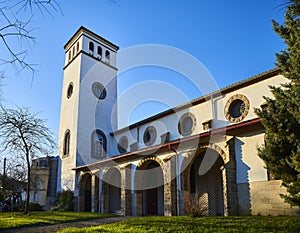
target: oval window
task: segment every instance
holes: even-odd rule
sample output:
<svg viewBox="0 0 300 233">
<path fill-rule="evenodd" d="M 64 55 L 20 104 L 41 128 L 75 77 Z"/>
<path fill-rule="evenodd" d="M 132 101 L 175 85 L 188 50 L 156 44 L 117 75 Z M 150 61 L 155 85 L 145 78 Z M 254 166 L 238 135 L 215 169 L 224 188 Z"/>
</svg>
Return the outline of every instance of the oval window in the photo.
<svg viewBox="0 0 300 233">
<path fill-rule="evenodd" d="M 73 92 L 73 83 L 71 82 L 68 87 L 67 92 L 67 97 L 68 99 L 72 96 Z"/>
</svg>

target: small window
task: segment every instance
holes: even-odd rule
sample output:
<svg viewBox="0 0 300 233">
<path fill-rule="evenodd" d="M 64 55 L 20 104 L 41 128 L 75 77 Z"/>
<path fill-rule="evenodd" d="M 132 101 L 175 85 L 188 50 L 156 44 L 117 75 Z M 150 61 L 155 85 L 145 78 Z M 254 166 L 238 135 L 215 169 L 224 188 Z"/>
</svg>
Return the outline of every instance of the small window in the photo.
<svg viewBox="0 0 300 233">
<path fill-rule="evenodd" d="M 77 42 L 76 49 L 78 53 L 79 51 L 79 42 Z"/>
<path fill-rule="evenodd" d="M 72 95 L 73 91 L 73 83 L 71 82 L 68 87 L 67 92 L 67 96 L 68 100 Z"/>
<path fill-rule="evenodd" d="M 63 148 L 63 155 L 64 157 L 69 156 L 70 148 L 70 132 L 68 129 L 65 134 Z"/>
<path fill-rule="evenodd" d="M 71 60 L 72 56 L 71 51 L 69 51 L 69 60 Z"/>
<path fill-rule="evenodd" d="M 110 59 L 110 53 L 107 49 L 105 52 L 105 57 L 107 60 L 108 62 Z"/>
<path fill-rule="evenodd" d="M 98 130 L 96 130 L 92 133 L 91 146 L 91 157 L 94 158 L 105 158 L 106 152 L 106 139 L 105 135 L 102 131 Z"/>
<path fill-rule="evenodd" d="M 102 55 L 102 47 L 100 46 L 98 46 L 97 51 L 97 53 L 100 57 L 101 59 Z"/>
<path fill-rule="evenodd" d="M 94 43 L 93 42 L 89 42 L 89 50 L 93 52 L 94 52 Z"/>
<path fill-rule="evenodd" d="M 73 48 L 73 56 L 77 55 L 75 53 L 75 45 Z"/>
</svg>

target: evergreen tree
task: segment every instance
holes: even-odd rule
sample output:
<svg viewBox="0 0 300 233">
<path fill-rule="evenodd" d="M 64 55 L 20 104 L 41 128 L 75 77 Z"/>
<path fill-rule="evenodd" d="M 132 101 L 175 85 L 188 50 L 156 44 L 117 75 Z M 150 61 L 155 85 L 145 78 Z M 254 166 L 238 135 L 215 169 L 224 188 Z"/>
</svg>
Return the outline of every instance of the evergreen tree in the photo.
<svg viewBox="0 0 300 233">
<path fill-rule="evenodd" d="M 285 18 L 283 26 L 273 20 L 273 29 L 285 42 L 287 48 L 276 55 L 277 61 L 276 66 L 280 68 L 281 72 L 288 80 L 288 82 L 278 87 L 271 86 L 270 88 L 274 98 L 270 98 L 264 97 L 267 106 L 266 110 L 260 109 L 255 109 L 256 114 L 260 117 L 266 132 L 265 145 L 258 148 L 258 154 L 265 162 L 267 170 L 278 179 L 282 180 L 282 184 L 287 188 L 288 194 L 282 196 L 287 202 L 294 206 L 300 206 L 300 16 L 300 0 L 292 1 L 290 0 L 286 7 Z"/>
</svg>

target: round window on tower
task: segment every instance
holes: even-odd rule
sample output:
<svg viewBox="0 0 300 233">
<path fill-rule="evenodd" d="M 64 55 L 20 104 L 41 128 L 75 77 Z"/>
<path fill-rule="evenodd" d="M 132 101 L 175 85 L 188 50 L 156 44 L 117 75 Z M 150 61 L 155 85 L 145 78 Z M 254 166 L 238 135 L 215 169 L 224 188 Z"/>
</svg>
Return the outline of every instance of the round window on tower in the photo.
<svg viewBox="0 0 300 233">
<path fill-rule="evenodd" d="M 243 120 L 247 115 L 249 111 L 250 105 L 249 101 L 246 96 L 239 94 L 232 96 L 227 102 L 225 106 L 225 115 L 227 119 L 231 122 L 239 122 Z"/>
<path fill-rule="evenodd" d="M 95 97 L 99 99 L 103 99 L 105 98 L 107 93 L 106 94 L 106 90 L 103 85 L 97 82 L 98 83 L 93 83 L 92 87 L 92 91 Z"/>
<path fill-rule="evenodd" d="M 68 99 L 72 96 L 73 92 L 73 83 L 71 82 L 68 87 L 67 92 L 67 97 Z"/>
</svg>

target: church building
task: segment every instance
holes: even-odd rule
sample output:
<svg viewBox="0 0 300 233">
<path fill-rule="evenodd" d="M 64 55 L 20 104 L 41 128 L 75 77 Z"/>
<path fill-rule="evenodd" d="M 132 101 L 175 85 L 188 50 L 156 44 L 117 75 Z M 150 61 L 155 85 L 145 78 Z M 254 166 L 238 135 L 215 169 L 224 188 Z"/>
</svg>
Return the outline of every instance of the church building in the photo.
<svg viewBox="0 0 300 233">
<path fill-rule="evenodd" d="M 74 190 L 75 206 L 76 211 L 87 211 L 139 216 L 152 215 L 185 215 L 189 213 L 191 205 L 197 202 L 203 215 L 277 215 L 294 214 L 297 209 L 284 202 L 280 195 L 287 192 L 279 180 L 275 180 L 265 168 L 264 162 L 257 156 L 257 147 L 264 144 L 265 133 L 260 120 L 254 112 L 254 108 L 265 108 L 263 96 L 272 96 L 268 85 L 277 86 L 287 81 L 277 69 L 270 70 L 180 105 L 123 128 L 118 128 L 118 114 L 117 77 L 118 70 L 117 61 L 119 47 L 84 27 L 80 27 L 65 45 L 65 59 L 58 143 L 59 155 L 61 159 L 61 188 Z"/>
</svg>

